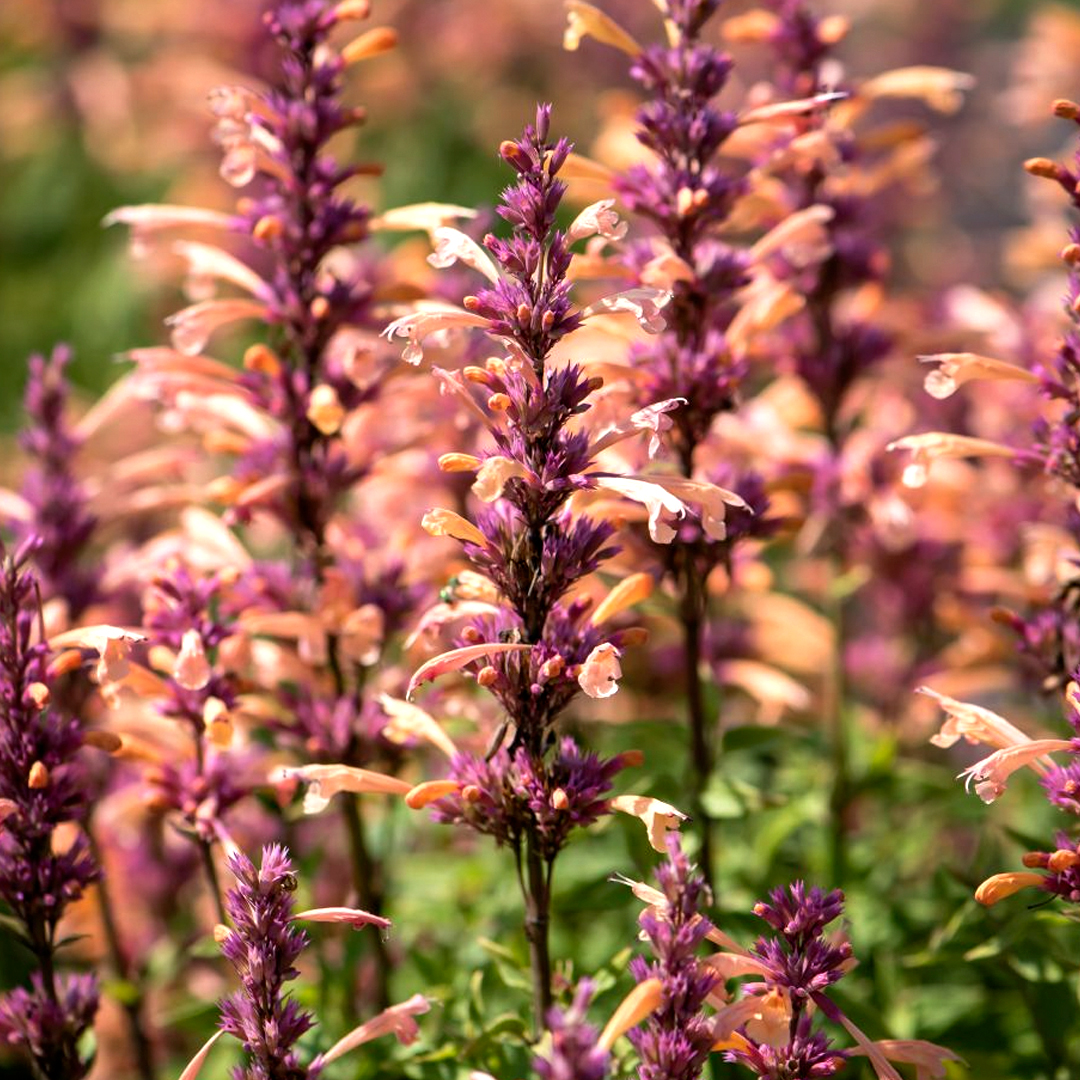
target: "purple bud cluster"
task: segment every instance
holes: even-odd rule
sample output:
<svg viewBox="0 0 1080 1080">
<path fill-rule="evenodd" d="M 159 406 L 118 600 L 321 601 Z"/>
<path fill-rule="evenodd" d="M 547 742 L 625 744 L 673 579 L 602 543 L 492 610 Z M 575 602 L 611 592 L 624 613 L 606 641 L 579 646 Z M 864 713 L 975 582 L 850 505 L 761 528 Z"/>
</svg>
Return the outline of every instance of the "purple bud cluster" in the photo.
<svg viewBox="0 0 1080 1080">
<path fill-rule="evenodd" d="M 721 980 L 717 972 L 699 963 L 696 953 L 713 926 L 700 910 L 712 901 L 707 885 L 688 860 L 675 833 L 667 837 L 668 858 L 657 870 L 657 879 L 665 899 L 663 908 L 648 908 L 638 919 L 655 955 L 652 962 L 635 956 L 630 969 L 638 982 L 657 977 L 663 986 L 660 1005 L 641 1026 L 632 1030 L 628 1035 L 641 1060 L 639 1075 L 642 1080 L 694 1080 L 701 1075 L 716 1040 L 713 1024 L 703 1010 L 708 996 Z"/>
<path fill-rule="evenodd" d="M 30 988 L 13 990 L 0 1001 L 0 1039 L 30 1055 L 36 1077 L 46 1080 L 79 1080 L 90 1068 L 79 1054 L 78 1041 L 91 1024 L 97 1007 L 97 981 L 91 976 L 60 977 L 55 970 L 58 925 L 68 905 L 79 898 L 100 873 L 85 834 L 80 831 L 63 851 L 54 849 L 54 834 L 60 826 L 81 821 L 87 809 L 76 755 L 83 742 L 79 722 L 47 704 L 47 650 L 39 635 L 40 596 L 36 579 L 25 567 L 35 547 L 31 540 L 10 555 L 0 542 L 0 751 L 0 897 L 19 924 L 19 939 L 33 954 L 39 967 Z"/>
<path fill-rule="evenodd" d="M 243 853 L 235 852 L 228 864 L 238 883 L 227 892 L 226 907 L 233 926 L 221 941 L 222 951 L 240 978 L 241 988 L 221 1003 L 221 1028 L 242 1042 L 249 1061 L 233 1070 L 234 1080 L 313 1080 L 319 1071 L 317 1065 L 301 1066 L 295 1047 L 301 1036 L 313 1026 L 313 1018 L 284 991 L 285 984 L 300 975 L 295 964 L 308 942 L 307 934 L 292 922 L 293 894 L 297 884 L 288 852 L 280 845 L 269 845 L 262 850 L 261 864 L 257 869 Z"/>
<path fill-rule="evenodd" d="M 717 159 L 721 147 L 736 126 L 735 114 L 718 109 L 714 100 L 727 83 L 732 64 L 730 58 L 700 39 L 705 26 L 720 4 L 714 0 L 680 0 L 665 5 L 673 39 L 671 45 L 647 47 L 635 60 L 630 72 L 650 98 L 638 113 L 638 140 L 656 154 L 655 164 L 634 166 L 616 180 L 616 189 L 629 209 L 652 223 L 689 272 L 674 284 L 672 299 L 663 311 L 668 327 L 653 345 L 636 347 L 634 361 L 648 376 L 640 388 L 645 402 L 682 397 L 687 403 L 674 414 L 673 445 L 688 475 L 695 447 L 703 440 L 716 414 L 733 408 L 746 367 L 732 357 L 724 333 L 734 313 L 733 294 L 749 281 L 746 256 L 714 238 L 715 227 L 728 216 L 745 185 Z M 631 250 L 631 266 L 640 273 L 655 253 L 649 243 Z"/>
<path fill-rule="evenodd" d="M 522 747 L 512 755 L 502 748 L 487 760 L 460 753 L 451 762 L 449 777 L 460 785 L 460 791 L 435 803 L 434 820 L 450 824 L 465 824 L 477 832 L 492 836 L 499 845 L 518 847 L 529 829 L 535 829 L 541 856 L 546 861 L 554 859 L 575 828 L 587 827 L 609 811 L 605 799 L 614 778 L 626 763 L 621 757 L 603 759 L 578 747 L 571 737 L 561 739 L 556 753 L 541 765 Z"/>
<path fill-rule="evenodd" d="M 745 994 L 781 993 L 789 1004 L 791 1017 L 786 1042 L 754 1038 L 748 1026 L 740 1030 L 746 1046 L 725 1052 L 726 1059 L 744 1064 L 768 1080 L 802 1080 L 833 1075 L 843 1067 L 846 1059 L 844 1052 L 832 1049 L 825 1034 L 813 1030 L 812 1011 L 815 1007 L 834 1021 L 841 1015 L 824 992 L 843 975 L 853 953 L 847 940 L 831 941 L 825 934 L 825 927 L 842 915 L 844 895 L 838 890 L 828 892 L 796 882 L 784 889 L 774 889 L 768 900 L 757 903 L 753 911 L 775 932 L 773 937 L 759 937 L 751 952 L 763 962 L 766 972 L 764 982 L 743 985 Z"/>
<path fill-rule="evenodd" d="M 34 560 L 45 599 L 60 597 L 66 602 L 70 617 L 76 617 L 96 599 L 98 591 L 96 576 L 82 558 L 98 523 L 88 508 L 88 493 L 73 471 L 73 460 L 81 442 L 66 416 L 69 390 L 66 373 L 72 357 L 69 347 L 57 345 L 49 358 L 36 354 L 28 360 L 29 375 L 23 401 L 27 422 L 18 442 L 31 460 L 24 473 L 20 492 L 31 511 L 27 521 L 15 523 L 18 540 L 34 535 L 39 541 Z"/>
<path fill-rule="evenodd" d="M 605 1080 L 610 1066 L 610 1054 L 598 1044 L 598 1032 L 587 1020 L 587 1011 L 594 990 L 590 980 L 584 979 L 579 983 L 572 1005 L 566 1010 L 554 1008 L 548 1013 L 547 1022 L 551 1041 L 547 1056 L 534 1059 L 533 1070 L 541 1080 Z"/>
</svg>

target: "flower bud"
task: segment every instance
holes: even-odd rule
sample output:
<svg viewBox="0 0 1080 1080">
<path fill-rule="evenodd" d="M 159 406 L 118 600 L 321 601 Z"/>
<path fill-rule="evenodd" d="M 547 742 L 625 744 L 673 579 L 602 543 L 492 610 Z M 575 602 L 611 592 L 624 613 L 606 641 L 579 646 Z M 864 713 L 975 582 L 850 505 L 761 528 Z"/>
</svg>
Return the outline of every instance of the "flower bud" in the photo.
<svg viewBox="0 0 1080 1080">
<path fill-rule="evenodd" d="M 1068 99 L 1058 99 L 1053 102 L 1052 109 L 1053 114 L 1060 118 L 1075 120 L 1080 119 L 1080 105 Z"/>
<path fill-rule="evenodd" d="M 43 789 L 48 786 L 49 780 L 49 772 L 46 766 L 40 761 L 35 761 L 30 768 L 27 782 L 30 789 L 38 790 Z"/>
<path fill-rule="evenodd" d="M 511 406 L 512 402 L 508 395 L 504 393 L 497 393 L 490 396 L 487 402 L 488 410 L 499 412 L 508 410 Z"/>
<path fill-rule="evenodd" d="M 477 684 L 486 688 L 492 687 L 498 680 L 499 676 L 498 670 L 492 665 L 487 665 L 477 675 Z"/>
</svg>

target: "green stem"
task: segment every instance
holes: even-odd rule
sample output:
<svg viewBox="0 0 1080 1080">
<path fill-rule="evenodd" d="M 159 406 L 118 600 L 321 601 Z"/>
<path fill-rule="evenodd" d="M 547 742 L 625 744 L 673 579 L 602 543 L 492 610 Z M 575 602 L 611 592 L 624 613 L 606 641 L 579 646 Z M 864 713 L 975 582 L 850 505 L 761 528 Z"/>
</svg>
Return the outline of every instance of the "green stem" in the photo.
<svg viewBox="0 0 1080 1080">
<path fill-rule="evenodd" d="M 539 848 L 539 838 L 535 826 L 530 828 L 526 836 L 526 876 L 522 886 L 526 912 L 524 928 L 529 945 L 533 985 L 534 1031 L 538 1039 L 546 1029 L 546 1017 L 552 1006 L 551 965 L 549 937 L 552 863 L 542 858 Z M 521 880 L 520 856 L 519 852 L 519 880 Z"/>
</svg>

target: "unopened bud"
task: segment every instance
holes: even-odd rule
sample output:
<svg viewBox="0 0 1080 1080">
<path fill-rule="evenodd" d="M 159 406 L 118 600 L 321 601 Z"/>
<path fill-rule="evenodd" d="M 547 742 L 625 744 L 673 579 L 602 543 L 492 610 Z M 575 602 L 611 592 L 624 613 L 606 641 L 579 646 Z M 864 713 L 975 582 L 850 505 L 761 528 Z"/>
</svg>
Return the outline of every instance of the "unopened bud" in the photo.
<svg viewBox="0 0 1080 1080">
<path fill-rule="evenodd" d="M 472 455 L 459 452 L 452 452 L 441 455 L 438 459 L 438 466 L 441 471 L 450 472 L 464 472 L 473 471 L 480 467 L 481 460 Z"/>
<path fill-rule="evenodd" d="M 587 393 L 591 393 L 596 392 L 602 388 L 604 384 L 604 379 L 600 376 L 591 376 L 586 382 Z"/>
<path fill-rule="evenodd" d="M 532 168 L 532 163 L 529 157 L 515 141 L 505 139 L 500 145 L 498 151 L 501 158 L 520 171 L 524 171 Z"/>
<path fill-rule="evenodd" d="M 346 413 L 335 388 L 327 384 L 320 384 L 311 391 L 306 417 L 323 436 L 335 435 L 340 429 Z"/>
<path fill-rule="evenodd" d="M 565 791 L 561 788 L 557 788 L 552 794 L 550 802 L 553 808 L 557 810 L 564 810 L 568 808 L 569 804 L 569 799 Z"/>
<path fill-rule="evenodd" d="M 1074 266 L 1080 263 L 1080 244 L 1074 243 L 1070 243 L 1061 251 L 1060 255 L 1061 259 L 1069 265 Z"/>
<path fill-rule="evenodd" d="M 369 17 L 371 9 L 370 0 L 341 0 L 332 10 L 331 15 L 337 21 L 352 20 L 362 20 Z"/>
<path fill-rule="evenodd" d="M 252 234 L 256 240 L 267 241 L 278 238 L 284 233 L 284 227 L 280 219 L 272 215 L 267 215 L 260 218 L 253 227 Z"/>
<path fill-rule="evenodd" d="M 676 208 L 679 216 L 684 217 L 690 213 L 694 206 L 694 192 L 689 188 L 683 187 L 678 190 L 676 198 Z"/>
<path fill-rule="evenodd" d="M 483 641 L 483 637 L 479 630 L 475 627 L 467 626 L 461 632 L 461 638 L 467 644 L 479 644 Z"/>
<path fill-rule="evenodd" d="M 35 761 L 30 768 L 28 778 L 28 788 L 36 790 L 43 789 L 48 786 L 49 780 L 49 772 L 46 766 L 40 761 Z"/>
<path fill-rule="evenodd" d="M 629 646 L 631 647 L 644 645 L 648 641 L 649 633 L 647 629 L 643 627 L 632 627 L 620 632 L 620 641 L 622 646 Z"/>
<path fill-rule="evenodd" d="M 521 302 L 517 308 L 516 313 L 519 323 L 526 324 L 531 323 L 532 314 L 532 310 L 527 303 Z"/>
<path fill-rule="evenodd" d="M 1042 852 L 1027 852 L 1022 857 L 1022 864 L 1026 867 L 1032 869 L 1046 868 L 1049 861 L 1049 854 Z"/>
<path fill-rule="evenodd" d="M 1062 167 L 1050 159 L 1042 157 L 1030 158 L 1024 162 L 1024 168 L 1029 174 L 1040 177 L 1057 180 L 1062 176 Z"/>
<path fill-rule="evenodd" d="M 42 709 L 49 703 L 50 697 L 50 692 L 48 687 L 44 683 L 38 682 L 34 682 L 27 687 L 26 694 L 36 709 Z"/>
<path fill-rule="evenodd" d="M 215 942 L 219 945 L 223 944 L 226 939 L 230 936 L 231 932 L 230 928 L 224 924 L 218 923 L 213 927 L 213 937 Z"/>
<path fill-rule="evenodd" d="M 396 47 L 398 40 L 396 31 L 389 27 L 376 27 L 362 34 L 344 47 L 341 53 L 341 57 L 344 63 L 348 65 L 379 55 Z"/>
<path fill-rule="evenodd" d="M 488 410 L 495 411 L 505 411 L 510 408 L 512 402 L 508 395 L 504 393 L 497 393 L 490 396 L 487 402 Z"/>
<path fill-rule="evenodd" d="M 465 296 L 462 301 L 462 304 L 465 309 L 471 312 L 476 311 L 480 305 L 479 297 L 470 294 Z"/>
<path fill-rule="evenodd" d="M 477 675 L 477 684 L 486 688 L 492 687 L 498 680 L 499 674 L 495 666 L 487 665 Z"/>
<path fill-rule="evenodd" d="M 309 309 L 312 316 L 316 319 L 321 321 L 326 318 L 330 309 L 330 305 L 328 299 L 324 296 L 317 296 L 311 301 Z"/>
<path fill-rule="evenodd" d="M 480 789 L 477 785 L 470 784 L 463 787 L 461 791 L 461 796 L 464 801 L 472 803 L 478 802 L 482 797 L 482 793 Z"/>
<path fill-rule="evenodd" d="M 123 745 L 121 737 L 115 733 L 98 729 L 84 732 L 83 737 L 83 744 L 111 754 L 117 752 Z"/>
<path fill-rule="evenodd" d="M 487 385 L 491 385 L 491 377 L 486 369 L 475 365 L 469 365 L 464 368 L 462 373 L 466 380 Z"/>
<path fill-rule="evenodd" d="M 1080 856 L 1075 851 L 1065 850 L 1058 850 L 1050 854 L 1047 864 L 1048 869 L 1052 872 L 1059 873 L 1080 864 Z"/>
<path fill-rule="evenodd" d="M 1060 118 L 1075 120 L 1080 119 L 1080 105 L 1068 99 L 1058 99 L 1053 102 L 1052 109 L 1053 114 Z"/>
<path fill-rule="evenodd" d="M 565 667 L 565 660 L 563 656 L 557 655 L 544 662 L 541 666 L 540 670 L 545 679 L 551 679 L 556 677 L 561 674 Z"/>
<path fill-rule="evenodd" d="M 831 46 L 838 44 L 846 37 L 850 29 L 850 20 L 842 15 L 832 15 L 824 18 L 819 22 L 817 29 L 818 40 L 823 44 Z"/>
<path fill-rule="evenodd" d="M 541 326 L 544 331 L 550 331 L 554 324 L 555 319 L 555 315 L 553 311 L 547 308 L 544 313 L 541 320 Z"/>
<path fill-rule="evenodd" d="M 281 362 L 273 351 L 263 344 L 256 344 L 249 347 L 245 352 L 243 358 L 243 365 L 246 370 L 253 371 L 273 377 L 277 376 L 281 370 Z"/>
<path fill-rule="evenodd" d="M 641 767 L 644 763 L 645 758 L 642 751 L 634 749 L 621 752 L 619 757 L 624 767 Z"/>
</svg>

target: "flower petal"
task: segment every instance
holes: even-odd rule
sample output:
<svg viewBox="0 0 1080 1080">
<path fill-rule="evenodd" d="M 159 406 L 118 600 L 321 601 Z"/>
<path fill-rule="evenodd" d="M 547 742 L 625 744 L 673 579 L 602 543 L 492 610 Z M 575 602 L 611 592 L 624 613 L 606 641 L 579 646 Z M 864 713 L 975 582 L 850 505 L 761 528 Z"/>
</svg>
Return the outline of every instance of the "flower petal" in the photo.
<svg viewBox="0 0 1080 1080">
<path fill-rule="evenodd" d="M 417 994 L 406 1001 L 392 1006 L 353 1030 L 317 1059 L 323 1065 L 328 1064 L 364 1043 L 387 1034 L 394 1034 L 403 1045 L 411 1044 L 419 1034 L 419 1029 L 413 1017 L 430 1011 L 430 1002 L 422 994 Z"/>
<path fill-rule="evenodd" d="M 410 699 L 415 690 L 425 682 L 433 680 L 443 674 L 457 670 L 480 658 L 495 654 L 529 650 L 533 647 L 527 644 L 505 643 L 482 643 L 451 650 L 441 654 L 427 661 L 415 672 L 410 680 L 406 695 L 406 700 Z"/>
</svg>

